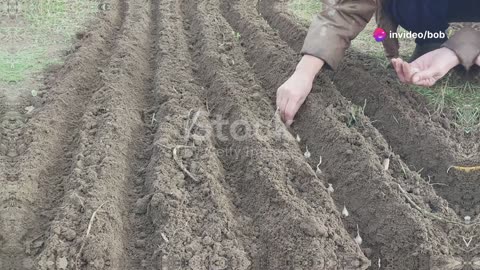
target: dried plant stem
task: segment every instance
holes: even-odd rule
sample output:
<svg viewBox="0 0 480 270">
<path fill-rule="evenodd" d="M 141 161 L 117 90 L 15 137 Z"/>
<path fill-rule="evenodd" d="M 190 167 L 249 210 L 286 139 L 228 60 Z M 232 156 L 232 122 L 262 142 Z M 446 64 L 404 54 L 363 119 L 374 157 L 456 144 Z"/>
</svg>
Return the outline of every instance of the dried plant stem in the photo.
<svg viewBox="0 0 480 270">
<path fill-rule="evenodd" d="M 75 264 L 75 268 L 78 269 L 78 262 L 86 243 L 86 241 L 90 234 L 95 218 L 98 212 L 107 202 L 103 202 L 92 214 L 90 220 L 87 227 L 86 233 L 84 237 L 81 245 L 76 257 Z"/>
</svg>

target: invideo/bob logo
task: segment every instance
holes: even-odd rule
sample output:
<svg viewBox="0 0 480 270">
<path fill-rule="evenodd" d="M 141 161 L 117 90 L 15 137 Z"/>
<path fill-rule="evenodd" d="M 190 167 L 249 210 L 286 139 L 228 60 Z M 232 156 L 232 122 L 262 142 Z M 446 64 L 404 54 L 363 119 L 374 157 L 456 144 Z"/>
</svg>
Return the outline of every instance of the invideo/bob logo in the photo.
<svg viewBox="0 0 480 270">
<path fill-rule="evenodd" d="M 387 34 L 390 39 L 446 39 L 448 35 L 444 32 L 431 32 L 427 30 L 423 32 L 413 32 L 409 31 L 395 32 L 391 32 L 391 30 L 388 34 L 384 29 L 380 28 L 376 28 L 373 34 L 374 39 L 378 42 L 382 42 L 387 38 Z"/>
</svg>

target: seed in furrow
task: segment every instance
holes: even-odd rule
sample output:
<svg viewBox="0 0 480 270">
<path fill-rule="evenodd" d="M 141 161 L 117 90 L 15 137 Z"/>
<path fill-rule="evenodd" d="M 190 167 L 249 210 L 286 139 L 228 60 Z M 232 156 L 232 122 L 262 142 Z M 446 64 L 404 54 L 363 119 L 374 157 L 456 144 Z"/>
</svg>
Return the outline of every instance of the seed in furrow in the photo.
<svg viewBox="0 0 480 270">
<path fill-rule="evenodd" d="M 278 130 L 271 124 L 274 110 L 268 99 L 260 94 L 264 91 L 255 82 L 249 66 L 246 62 L 229 25 L 221 15 L 219 8 L 220 3 L 216 0 L 209 0 L 195 3 L 186 1 L 183 7 L 190 20 L 187 27 L 190 31 L 192 42 L 192 54 L 196 63 L 210 68 L 198 70 L 197 74 L 206 86 L 205 93 L 209 101 L 216 108 L 212 112 L 225 119 L 227 128 L 243 121 L 247 125 L 234 131 L 248 135 L 240 140 L 233 135 L 225 135 L 225 139 L 216 138 L 221 149 L 236 149 L 238 156 L 234 157 L 226 155 L 223 160 L 227 173 L 227 181 L 234 187 L 239 207 L 254 220 L 260 237 L 257 241 L 258 251 L 251 256 L 254 258 L 253 269 L 283 269 L 289 265 L 303 269 L 327 267 L 345 263 L 363 269 L 369 265 L 359 251 L 358 247 L 343 229 L 339 215 L 329 197 L 325 187 L 315 176 L 296 147 L 295 140 L 275 118 L 273 122 L 279 125 Z M 249 135 L 249 127 L 259 128 Z"/>
<path fill-rule="evenodd" d="M 444 254 L 441 245 L 449 246 L 437 233 L 439 224 L 434 224 L 429 220 L 421 217 L 407 205 L 396 187 L 395 180 L 384 173 L 379 156 L 381 151 L 385 152 L 388 148 L 381 136 L 368 122 L 367 117 L 363 120 L 366 126 L 358 130 L 346 127 L 344 112 L 348 112 L 350 106 L 332 85 L 326 77 L 319 78 L 324 81 L 323 90 L 314 89 L 295 124 L 295 128 L 309 148 L 313 156 L 322 156 L 324 169 L 331 177 L 335 187 L 334 197 L 341 205 L 346 204 L 354 221 L 346 224 L 349 231 L 354 231 L 356 222 L 360 225 L 363 241 L 362 246 L 379 248 L 378 252 L 372 249 L 364 250 L 374 261 L 381 259 L 394 269 L 426 269 L 428 258 L 419 254 L 431 253 L 436 254 Z M 295 54 L 255 12 L 256 1 L 232 1 L 223 3 L 222 8 L 224 16 L 242 37 L 242 41 L 246 46 L 246 55 L 254 69 L 257 77 L 265 89 L 276 89 L 290 74 L 289 66 L 293 66 L 296 61 Z M 441 199 L 437 197 L 424 185 L 422 189 L 444 210 Z M 452 219 L 452 212 L 440 213 Z M 430 244 L 432 240 L 439 245 L 432 247 Z M 395 233 L 401 230 L 402 234 Z M 422 207 L 428 207 L 426 203 Z"/>
<path fill-rule="evenodd" d="M 148 156 L 147 146 L 151 143 L 150 122 L 147 118 L 148 110 L 152 105 L 151 90 L 152 66 L 150 62 L 151 52 L 151 7 L 142 0 L 129 2 L 122 33 L 104 75 L 104 86 L 95 93 L 82 118 L 82 124 L 77 138 L 78 146 L 73 153 L 74 164 L 68 177 L 64 182 L 65 196 L 51 227 L 51 232 L 38 259 L 39 269 L 49 269 L 52 263 L 62 262 L 72 269 L 140 269 L 142 258 L 149 252 L 148 223 L 143 227 L 146 231 L 137 231 L 135 219 L 140 218 L 134 215 L 134 199 L 143 198 L 141 188 L 134 188 L 133 182 Z M 147 243 L 141 246 L 142 241 Z"/>
</svg>

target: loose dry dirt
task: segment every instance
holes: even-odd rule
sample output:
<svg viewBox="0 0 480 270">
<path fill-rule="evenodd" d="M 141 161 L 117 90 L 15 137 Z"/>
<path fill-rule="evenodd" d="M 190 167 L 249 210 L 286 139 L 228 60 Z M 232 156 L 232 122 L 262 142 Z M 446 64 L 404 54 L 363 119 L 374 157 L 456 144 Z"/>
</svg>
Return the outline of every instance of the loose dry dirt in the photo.
<svg viewBox="0 0 480 270">
<path fill-rule="evenodd" d="M 306 29 L 287 12 L 284 2 L 277 0 L 112 0 L 111 9 L 98 17 L 86 33 L 80 35 L 76 47 L 63 66 L 50 73 L 43 89 L 35 99 L 35 110 L 27 115 L 2 110 L 0 180 L 4 188 L 0 192 L 0 269 L 216 269 L 395 269 L 476 269 L 480 266 L 478 222 L 480 190 L 478 171 L 461 169 L 479 164 L 478 138 L 466 137 L 443 116 L 430 114 L 423 99 L 395 82 L 392 72 L 370 64 L 368 56 L 351 50 L 338 72 L 322 72 L 291 130 L 287 129 L 275 113 L 275 91 L 294 69 Z M 354 240 L 358 233 L 363 240 L 360 245 Z M 345 206 L 348 216 L 341 214 Z"/>
</svg>

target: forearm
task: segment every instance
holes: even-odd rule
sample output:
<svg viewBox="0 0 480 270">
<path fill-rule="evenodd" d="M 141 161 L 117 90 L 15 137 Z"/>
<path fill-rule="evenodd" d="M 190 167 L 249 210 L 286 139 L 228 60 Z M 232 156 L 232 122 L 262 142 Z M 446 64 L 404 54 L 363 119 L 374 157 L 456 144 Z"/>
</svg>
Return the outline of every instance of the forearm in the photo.
<svg viewBox="0 0 480 270">
<path fill-rule="evenodd" d="M 323 60 L 326 67 L 330 69 L 335 70 L 339 65 L 344 56 L 346 51 L 350 45 L 350 43 L 364 28 L 376 10 L 376 1 L 372 0 L 322 0 L 323 6 L 323 10 L 314 17 L 307 33 L 301 52 L 304 55 L 309 55 L 314 56 Z"/>
<path fill-rule="evenodd" d="M 297 65 L 295 72 L 297 73 L 301 73 L 301 74 L 310 78 L 313 80 L 315 77 L 320 71 L 324 65 L 325 63 L 323 60 L 314 56 L 308 55 L 304 55 L 300 61 Z"/>
<path fill-rule="evenodd" d="M 462 23 L 458 25 L 459 29 L 455 33 L 449 40 L 441 46 L 448 48 L 454 52 L 458 57 L 461 63 L 467 70 L 474 64 L 476 59 L 480 54 L 480 47 L 477 45 L 480 44 L 480 27 L 475 23 Z"/>
</svg>

